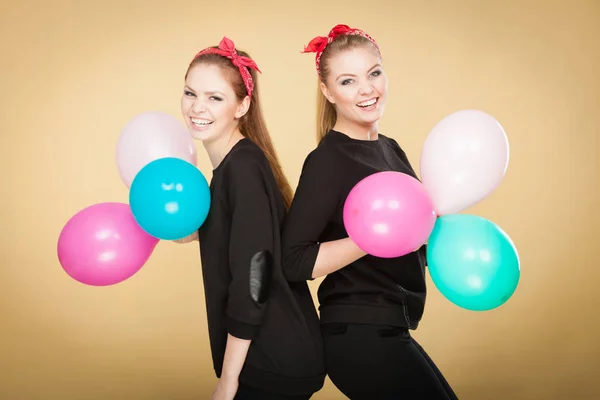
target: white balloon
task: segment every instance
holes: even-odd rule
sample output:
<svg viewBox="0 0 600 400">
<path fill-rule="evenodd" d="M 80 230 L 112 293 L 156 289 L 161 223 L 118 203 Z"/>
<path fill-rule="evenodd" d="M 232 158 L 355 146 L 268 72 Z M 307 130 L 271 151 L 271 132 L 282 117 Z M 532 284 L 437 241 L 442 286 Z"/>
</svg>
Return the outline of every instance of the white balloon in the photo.
<svg viewBox="0 0 600 400">
<path fill-rule="evenodd" d="M 159 158 L 172 157 L 182 159 L 197 166 L 197 154 L 193 139 L 184 124 L 169 114 L 161 112 L 145 112 L 133 118 L 123 129 L 119 137 L 116 148 L 116 160 L 120 177 L 128 188 L 139 171 L 151 162 Z"/>
<path fill-rule="evenodd" d="M 426 139 L 421 155 L 420 168 L 422 182 L 427 189 L 435 204 L 438 215 L 457 213 L 478 203 L 493 192 L 505 176 L 509 159 L 509 144 L 505 131 L 496 119 L 483 111 L 475 110 L 462 110 L 447 116 L 435 125 Z"/>
</svg>

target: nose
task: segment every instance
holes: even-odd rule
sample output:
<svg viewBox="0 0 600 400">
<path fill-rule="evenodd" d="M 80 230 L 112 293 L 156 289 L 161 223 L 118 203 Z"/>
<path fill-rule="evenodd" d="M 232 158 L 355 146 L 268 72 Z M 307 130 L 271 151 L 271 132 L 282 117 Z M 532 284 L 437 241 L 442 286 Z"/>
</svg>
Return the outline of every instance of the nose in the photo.
<svg viewBox="0 0 600 400">
<path fill-rule="evenodd" d="M 373 86 L 369 81 L 362 83 L 359 90 L 361 95 L 367 95 L 371 94 L 374 90 L 374 88 Z"/>
<path fill-rule="evenodd" d="M 194 113 L 199 114 L 206 110 L 206 106 L 204 102 L 205 101 L 199 100 L 201 99 L 196 99 L 192 105 L 192 107 L 191 108 Z"/>
</svg>

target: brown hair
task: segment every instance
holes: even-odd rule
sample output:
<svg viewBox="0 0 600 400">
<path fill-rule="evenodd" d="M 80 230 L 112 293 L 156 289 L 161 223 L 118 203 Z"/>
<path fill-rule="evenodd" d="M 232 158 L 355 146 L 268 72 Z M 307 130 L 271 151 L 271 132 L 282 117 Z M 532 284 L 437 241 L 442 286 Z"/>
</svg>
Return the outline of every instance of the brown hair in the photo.
<svg viewBox="0 0 600 400">
<path fill-rule="evenodd" d="M 239 128 L 242 135 L 251 140 L 260 147 L 267 158 L 276 180 L 278 187 L 282 193 L 286 210 L 290 207 L 293 196 L 293 192 L 281 166 L 270 135 L 265 122 L 260 101 L 259 90 L 257 82 L 257 74 L 253 69 L 249 69 L 254 83 L 254 87 L 250 104 L 248 111 L 239 121 Z M 194 66 L 200 64 L 206 64 L 219 66 L 231 85 L 239 102 L 247 96 L 247 91 L 239 71 L 239 67 L 234 66 L 231 60 L 223 56 L 216 54 L 204 54 L 192 60 L 185 75 L 186 79 L 190 69 Z M 246 52 L 236 49 L 237 53 L 242 56 L 251 58 Z"/>
<path fill-rule="evenodd" d="M 317 95 L 317 142 L 320 142 L 323 137 L 334 127 L 337 119 L 337 113 L 334 106 L 323 94 L 320 88 L 320 83 L 325 84 L 330 71 L 329 65 L 332 58 L 336 55 L 346 50 L 362 47 L 369 47 L 379 55 L 379 51 L 375 45 L 368 39 L 359 35 L 340 35 L 327 45 L 320 58 L 320 68 L 321 74 L 318 82 Z"/>
</svg>

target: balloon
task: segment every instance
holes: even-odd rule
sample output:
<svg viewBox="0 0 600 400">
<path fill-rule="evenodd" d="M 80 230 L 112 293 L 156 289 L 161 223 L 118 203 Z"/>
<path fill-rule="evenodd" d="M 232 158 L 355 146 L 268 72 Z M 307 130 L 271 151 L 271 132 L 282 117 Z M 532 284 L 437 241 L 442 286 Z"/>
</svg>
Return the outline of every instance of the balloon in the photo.
<svg viewBox="0 0 600 400">
<path fill-rule="evenodd" d="M 57 250 L 59 261 L 65 271 L 74 279 L 85 284 L 95 286 L 105 286 L 115 284 L 125 280 L 134 275 L 146 262 L 153 252 L 159 240 L 149 235 L 141 229 L 134 219 L 129 206 L 122 203 L 109 202 L 92 205 L 78 212 L 64 226 L 59 236 Z"/>
<path fill-rule="evenodd" d="M 479 202 L 493 192 L 503 179 L 508 165 L 509 155 L 509 144 L 502 126 L 491 116 L 479 110 L 462 110 L 445 117 L 431 131 L 426 140 L 422 151 L 420 163 L 421 180 L 433 199 L 438 215 L 457 213 Z"/>
<path fill-rule="evenodd" d="M 520 263 L 517 251 L 509 236 L 494 223 L 482 217 L 471 215 L 454 214 L 439 217 L 427 244 L 427 256 L 428 266 L 432 280 L 440 292 L 453 303 L 468 310 L 479 311 L 491 310 L 505 303 L 513 294 L 517 287 L 520 277 Z"/>
<path fill-rule="evenodd" d="M 129 200 L 134 217 L 141 227 L 152 236 L 167 240 L 177 240 L 193 234 L 203 223 L 207 217 L 211 202 L 210 191 L 207 181 L 197 167 L 183 160 L 175 158 L 163 158 L 151 162 L 143 168 L 136 176 L 130 188 Z"/>
<path fill-rule="evenodd" d="M 388 258 L 398 257 L 416 250 L 425 243 L 433 228 L 436 218 L 433 202 L 423 186 L 418 180 L 406 174 L 390 171 L 373 174 L 365 178 L 353 187 L 346 199 L 343 211 L 343 218 L 345 227 L 351 239 L 364 251 L 377 257 Z"/>
<path fill-rule="evenodd" d="M 197 152 L 192 139 L 186 127 L 173 116 L 159 112 L 146 112 L 135 117 L 124 127 L 118 140 L 116 154 L 117 167 L 122 180 L 128 188 L 137 174 L 145 165 L 157 159 L 168 157 L 179 158 L 197 166 Z"/>
</svg>

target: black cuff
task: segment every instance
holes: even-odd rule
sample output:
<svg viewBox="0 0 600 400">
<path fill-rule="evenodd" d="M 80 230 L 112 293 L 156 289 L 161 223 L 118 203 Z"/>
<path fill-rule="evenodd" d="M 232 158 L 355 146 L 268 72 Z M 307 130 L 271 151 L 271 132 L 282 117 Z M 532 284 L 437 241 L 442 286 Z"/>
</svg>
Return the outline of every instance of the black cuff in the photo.
<svg viewBox="0 0 600 400">
<path fill-rule="evenodd" d="M 227 319 L 227 329 L 228 333 L 237 338 L 241 339 L 250 340 L 254 339 L 257 335 L 259 331 L 260 325 L 253 325 L 241 322 L 233 318 L 228 316 Z"/>
<path fill-rule="evenodd" d="M 304 255 L 304 259 L 301 266 L 300 274 L 300 278 L 307 281 L 311 281 L 316 279 L 312 277 L 316 261 L 321 245 L 320 243 L 317 244 L 309 247 Z"/>
</svg>

